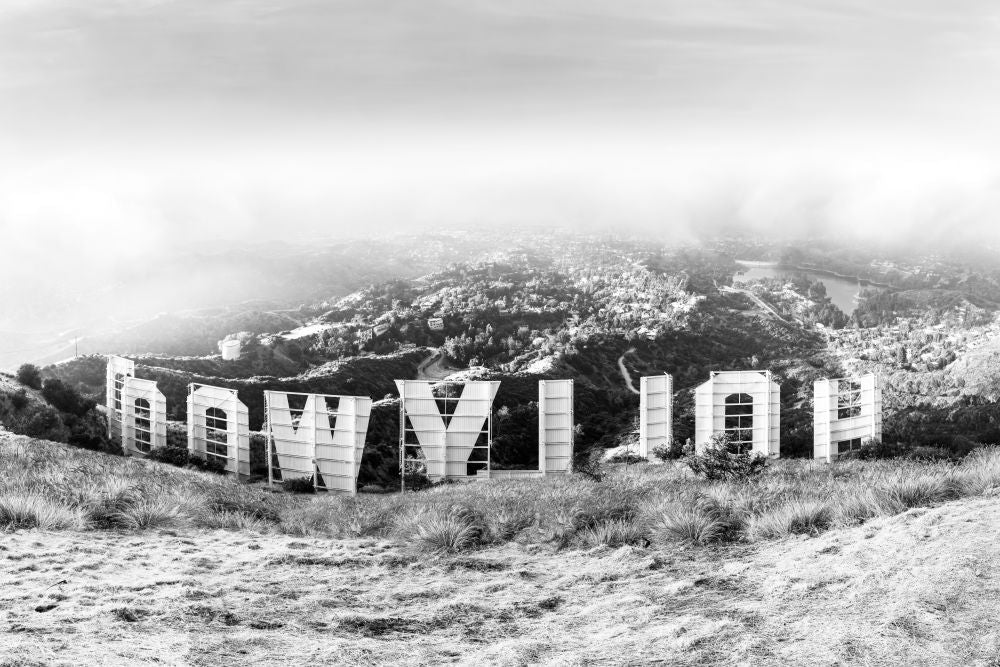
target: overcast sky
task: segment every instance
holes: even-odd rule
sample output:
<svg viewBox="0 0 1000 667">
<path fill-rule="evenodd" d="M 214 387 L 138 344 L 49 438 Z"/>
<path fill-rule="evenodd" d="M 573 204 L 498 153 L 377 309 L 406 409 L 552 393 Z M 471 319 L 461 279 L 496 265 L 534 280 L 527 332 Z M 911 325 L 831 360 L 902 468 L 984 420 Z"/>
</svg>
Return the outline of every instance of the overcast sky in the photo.
<svg viewBox="0 0 1000 667">
<path fill-rule="evenodd" d="M 650 0 L 3 0 L 0 4 L 0 236 L 6 256 L 90 263 L 128 247 L 131 254 L 220 237 L 266 237 L 444 224 L 468 226 L 490 223 L 635 226 L 663 231 L 719 220 L 782 228 L 831 224 L 872 234 L 913 228 L 936 233 L 990 229 L 999 211 L 1000 5 L 984 0 Z"/>
</svg>

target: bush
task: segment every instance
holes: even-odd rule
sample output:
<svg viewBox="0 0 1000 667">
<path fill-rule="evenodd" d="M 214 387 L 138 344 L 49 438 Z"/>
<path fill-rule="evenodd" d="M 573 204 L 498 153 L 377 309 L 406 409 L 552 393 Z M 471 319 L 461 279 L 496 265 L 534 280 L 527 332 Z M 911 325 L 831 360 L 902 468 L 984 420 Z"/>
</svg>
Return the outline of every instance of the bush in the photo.
<svg viewBox="0 0 1000 667">
<path fill-rule="evenodd" d="M 680 459 L 685 455 L 682 443 L 676 440 L 672 440 L 668 445 L 659 445 L 653 448 L 652 452 L 653 456 L 662 461 L 667 461 Z"/>
<path fill-rule="evenodd" d="M 605 474 L 603 455 L 603 451 L 599 449 L 594 449 L 574 458 L 572 473 L 578 473 L 588 479 L 595 481 L 601 481 Z"/>
<path fill-rule="evenodd" d="M 40 369 L 36 366 L 29 363 L 20 365 L 16 377 L 19 382 L 24 385 L 37 390 L 42 388 L 42 381 Z"/>
<path fill-rule="evenodd" d="M 617 464 L 625 464 L 629 465 L 648 462 L 649 461 L 645 458 L 629 452 L 617 454 L 607 460 L 608 463 Z"/>
<path fill-rule="evenodd" d="M 766 458 L 752 452 L 739 452 L 736 445 L 732 443 L 727 433 L 716 433 L 707 444 L 704 453 L 692 456 L 687 459 L 687 464 L 694 473 L 711 480 L 745 480 L 759 475 L 764 469 L 766 465 Z"/>
<path fill-rule="evenodd" d="M 187 466 L 191 458 L 188 450 L 177 447 L 167 446 L 153 448 L 149 453 L 147 457 L 153 460 L 181 467 Z"/>
<path fill-rule="evenodd" d="M 205 459 L 195 456 L 190 456 L 189 454 L 188 464 L 196 469 L 221 475 L 226 473 L 225 465 L 216 459 Z"/>
<path fill-rule="evenodd" d="M 864 441 L 860 449 L 840 457 L 843 458 L 856 458 L 862 460 L 876 460 L 896 458 L 906 453 L 906 448 L 898 444 L 894 445 L 869 438 Z"/>
<path fill-rule="evenodd" d="M 23 410 L 28 405 L 29 401 L 27 394 L 23 388 L 21 388 L 11 395 L 11 402 L 15 410 L 18 411 Z"/>
<path fill-rule="evenodd" d="M 251 433 L 249 439 L 250 464 L 249 466 L 251 475 L 260 475 L 265 476 L 268 474 L 267 453 L 267 437 L 262 433 Z"/>
<path fill-rule="evenodd" d="M 45 379 L 41 393 L 47 402 L 61 412 L 81 417 L 95 406 L 94 402 L 84 398 L 75 390 L 58 379 Z"/>
<path fill-rule="evenodd" d="M 282 481 L 282 488 L 286 491 L 291 493 L 308 494 L 315 493 L 315 488 L 312 476 L 305 477 L 291 478 Z"/>
</svg>

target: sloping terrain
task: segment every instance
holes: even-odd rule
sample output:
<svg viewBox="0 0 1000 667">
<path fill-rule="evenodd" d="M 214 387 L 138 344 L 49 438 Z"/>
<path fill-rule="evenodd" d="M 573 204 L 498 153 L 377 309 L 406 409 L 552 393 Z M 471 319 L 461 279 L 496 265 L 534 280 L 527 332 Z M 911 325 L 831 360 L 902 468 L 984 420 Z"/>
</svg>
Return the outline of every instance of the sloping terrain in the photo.
<svg viewBox="0 0 1000 667">
<path fill-rule="evenodd" d="M 0 665 L 155 664 L 512 664 L 995 665 L 1000 657 L 1000 551 L 994 538 L 1000 530 L 1000 504 L 995 496 L 959 501 L 873 521 L 860 527 L 751 547 L 658 551 L 629 547 L 566 553 L 516 544 L 455 557 L 431 558 L 376 539 L 347 541 L 220 531 L 163 530 L 141 534 L 17 531 L 0 540 Z"/>
</svg>

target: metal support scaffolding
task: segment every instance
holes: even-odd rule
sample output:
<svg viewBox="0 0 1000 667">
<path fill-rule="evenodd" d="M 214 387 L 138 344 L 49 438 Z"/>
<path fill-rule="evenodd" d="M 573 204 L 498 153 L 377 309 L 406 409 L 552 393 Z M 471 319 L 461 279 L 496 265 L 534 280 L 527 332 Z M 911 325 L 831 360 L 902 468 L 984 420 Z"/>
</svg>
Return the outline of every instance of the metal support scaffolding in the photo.
<svg viewBox="0 0 1000 667">
<path fill-rule="evenodd" d="M 285 482 L 296 477 L 311 478 L 314 490 L 355 494 L 357 477 L 360 467 L 370 417 L 372 401 L 369 397 L 327 395 L 265 391 L 266 432 L 269 485 Z M 301 407 L 292 406 L 292 397 Z"/>
<path fill-rule="evenodd" d="M 399 467 L 401 479 L 401 490 L 406 491 L 406 476 L 422 469 L 431 481 L 477 477 L 479 471 L 485 470 L 488 479 L 492 470 L 491 450 L 492 440 L 492 404 L 500 383 L 481 381 L 451 383 L 442 381 L 396 380 L 400 398 L 399 427 Z M 470 474 L 468 467 L 478 465 L 478 469 Z M 477 451 L 484 459 L 472 460 Z"/>
</svg>

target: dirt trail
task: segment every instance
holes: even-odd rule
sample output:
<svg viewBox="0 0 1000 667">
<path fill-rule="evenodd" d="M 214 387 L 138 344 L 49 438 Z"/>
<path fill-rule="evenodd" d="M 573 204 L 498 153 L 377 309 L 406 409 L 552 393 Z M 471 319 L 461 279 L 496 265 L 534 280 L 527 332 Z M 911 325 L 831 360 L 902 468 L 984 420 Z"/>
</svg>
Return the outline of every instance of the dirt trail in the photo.
<svg viewBox="0 0 1000 667">
<path fill-rule="evenodd" d="M 628 389 L 635 394 L 640 394 L 640 391 L 635 386 L 631 376 L 624 362 L 625 356 L 636 352 L 635 348 L 628 348 L 619 358 L 617 363 L 621 374 Z"/>
<path fill-rule="evenodd" d="M 624 664 L 833 665 L 990 665 L 1000 654 L 1000 559 L 995 537 L 1000 529 L 1000 503 L 993 497 L 956 502 L 813 537 L 799 537 L 759 547 L 660 552 L 631 547 L 568 553 L 515 545 L 444 559 L 413 556 L 382 540 L 343 541 L 216 531 L 160 531 L 142 534 L 14 532 L 0 538 L 0 665 L 159 664 L 181 665 L 390 664 L 493 664 L 596 665 Z"/>
</svg>

